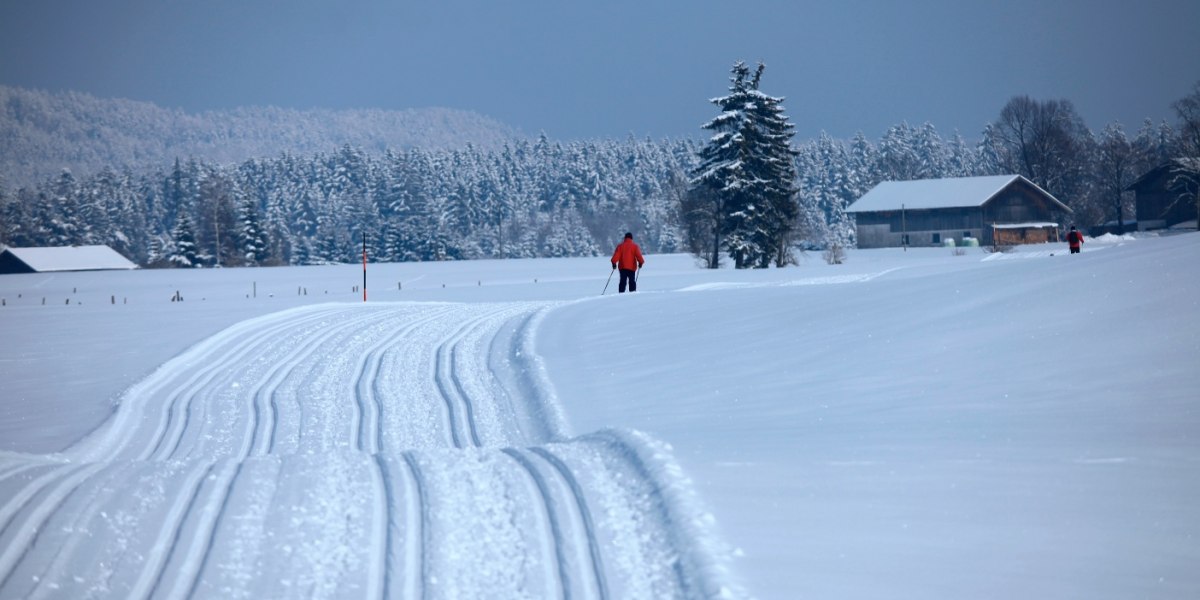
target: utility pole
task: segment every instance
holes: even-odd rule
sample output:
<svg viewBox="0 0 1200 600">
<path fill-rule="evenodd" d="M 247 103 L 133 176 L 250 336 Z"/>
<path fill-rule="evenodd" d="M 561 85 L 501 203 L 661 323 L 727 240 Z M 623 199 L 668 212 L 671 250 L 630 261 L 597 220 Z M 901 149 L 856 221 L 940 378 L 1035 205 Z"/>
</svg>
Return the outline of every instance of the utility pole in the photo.
<svg viewBox="0 0 1200 600">
<path fill-rule="evenodd" d="M 363 269 L 363 303 L 367 302 L 367 255 L 365 231 L 362 234 L 362 247 Z"/>
<path fill-rule="evenodd" d="M 906 226 L 906 215 L 905 204 L 902 203 L 902 241 L 903 251 L 906 252 L 908 243 L 908 236 Z"/>
<path fill-rule="evenodd" d="M 219 207 L 220 203 L 219 200 L 214 203 L 214 223 L 216 238 L 216 247 L 215 252 L 216 262 L 216 266 L 220 268 L 220 254 L 221 248 L 219 226 Z"/>
</svg>

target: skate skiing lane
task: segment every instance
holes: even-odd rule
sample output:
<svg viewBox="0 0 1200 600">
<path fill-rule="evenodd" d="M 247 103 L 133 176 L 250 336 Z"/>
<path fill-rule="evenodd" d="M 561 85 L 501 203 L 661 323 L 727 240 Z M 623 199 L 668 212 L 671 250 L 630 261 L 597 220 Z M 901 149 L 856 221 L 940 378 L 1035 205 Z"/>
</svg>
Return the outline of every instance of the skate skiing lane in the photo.
<svg viewBox="0 0 1200 600">
<path fill-rule="evenodd" d="M 486 304 L 414 303 L 328 304 L 293 309 L 238 323 L 181 353 L 124 393 L 118 410 L 101 429 L 61 455 L 0 455 L 0 597 L 101 597 L 124 598 L 256 597 L 391 598 L 517 597 L 603 598 L 741 595 L 726 566 L 722 545 L 665 444 L 633 431 L 604 431 L 573 438 L 534 344 L 537 327 L 561 302 L 517 302 Z"/>
</svg>

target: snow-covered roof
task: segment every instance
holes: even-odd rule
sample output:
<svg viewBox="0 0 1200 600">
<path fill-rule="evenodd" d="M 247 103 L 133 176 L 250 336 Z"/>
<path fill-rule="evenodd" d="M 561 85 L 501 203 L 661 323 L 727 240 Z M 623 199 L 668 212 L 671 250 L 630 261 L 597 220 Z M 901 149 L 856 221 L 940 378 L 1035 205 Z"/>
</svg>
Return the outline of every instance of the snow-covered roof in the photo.
<svg viewBox="0 0 1200 600">
<path fill-rule="evenodd" d="M 29 247 L 25 248 L 9 247 L 2 252 L 9 253 L 36 272 L 74 271 L 124 269 L 136 269 L 137 265 L 124 257 L 106 245 L 90 245 L 86 246 L 54 247 Z"/>
<path fill-rule="evenodd" d="M 1026 223 L 1018 223 L 992 224 L 991 226 L 996 229 L 1024 229 L 1047 228 L 1057 228 L 1059 223 L 1051 222 L 1028 222 Z"/>
<path fill-rule="evenodd" d="M 1019 181 L 1023 181 L 1041 193 L 1061 209 L 1070 212 L 1069 208 L 1047 192 L 1020 175 L 1000 175 L 993 176 L 916 180 L 910 181 L 886 181 L 879 184 L 846 209 L 850 213 L 901 210 L 902 208 L 910 210 L 973 207 L 982 206 L 1006 188 Z"/>
</svg>

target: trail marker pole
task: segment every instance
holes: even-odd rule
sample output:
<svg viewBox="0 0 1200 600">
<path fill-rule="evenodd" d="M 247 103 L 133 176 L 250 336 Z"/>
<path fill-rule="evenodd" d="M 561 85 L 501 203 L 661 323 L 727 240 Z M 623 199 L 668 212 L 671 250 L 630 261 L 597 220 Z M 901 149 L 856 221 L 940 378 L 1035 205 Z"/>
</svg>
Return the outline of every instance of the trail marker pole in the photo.
<svg viewBox="0 0 1200 600">
<path fill-rule="evenodd" d="M 363 303 L 367 302 L 367 254 L 365 232 L 365 230 L 362 235 L 363 245 L 362 249 L 363 265 Z"/>
</svg>

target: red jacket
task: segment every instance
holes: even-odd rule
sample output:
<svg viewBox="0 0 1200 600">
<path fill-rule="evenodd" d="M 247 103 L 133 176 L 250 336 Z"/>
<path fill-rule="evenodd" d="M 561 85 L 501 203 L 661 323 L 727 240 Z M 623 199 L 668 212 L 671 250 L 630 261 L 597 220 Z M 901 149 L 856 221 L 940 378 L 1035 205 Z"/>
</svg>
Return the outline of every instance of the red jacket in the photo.
<svg viewBox="0 0 1200 600">
<path fill-rule="evenodd" d="M 622 243 L 617 246 L 612 257 L 610 262 L 617 265 L 620 269 L 627 270 L 635 270 L 641 267 L 645 262 L 638 245 L 631 239 L 625 239 Z"/>
<path fill-rule="evenodd" d="M 1082 234 L 1077 231 L 1072 231 L 1067 234 L 1067 238 L 1070 248 L 1078 248 L 1083 242 L 1083 238 Z"/>
</svg>

